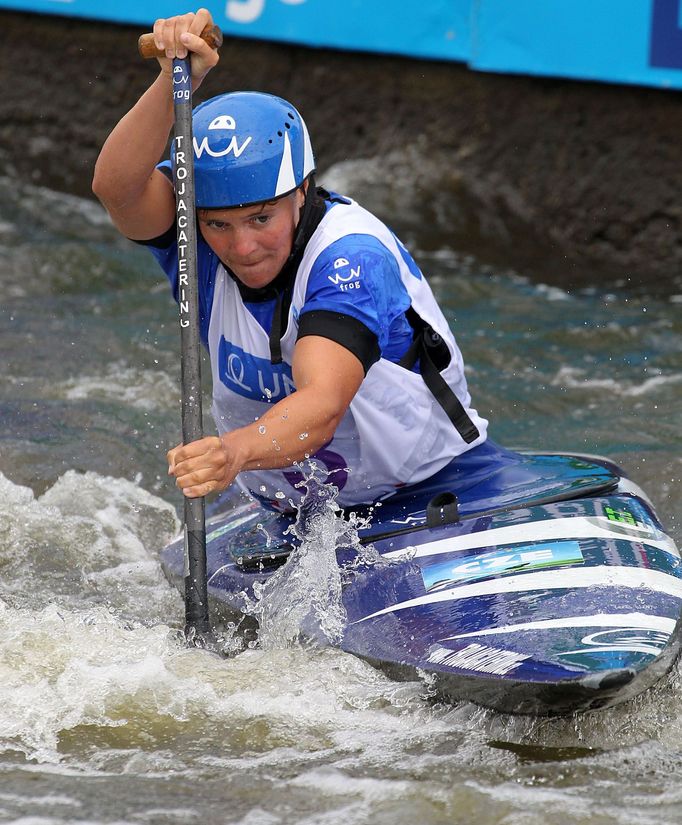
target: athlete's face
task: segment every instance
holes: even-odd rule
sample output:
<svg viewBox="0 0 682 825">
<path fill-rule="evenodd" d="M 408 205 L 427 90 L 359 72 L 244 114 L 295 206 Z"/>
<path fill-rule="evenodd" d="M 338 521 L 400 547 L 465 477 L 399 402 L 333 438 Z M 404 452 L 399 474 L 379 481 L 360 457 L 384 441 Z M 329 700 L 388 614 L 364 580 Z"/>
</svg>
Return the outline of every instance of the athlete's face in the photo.
<svg viewBox="0 0 682 825">
<path fill-rule="evenodd" d="M 304 189 L 298 189 L 289 196 L 261 205 L 219 210 L 198 210 L 198 217 L 200 230 L 204 238 L 219 258 L 235 275 L 242 283 L 251 288 L 260 288 L 267 285 L 276 278 L 291 252 L 295 233 L 304 199 Z"/>
</svg>

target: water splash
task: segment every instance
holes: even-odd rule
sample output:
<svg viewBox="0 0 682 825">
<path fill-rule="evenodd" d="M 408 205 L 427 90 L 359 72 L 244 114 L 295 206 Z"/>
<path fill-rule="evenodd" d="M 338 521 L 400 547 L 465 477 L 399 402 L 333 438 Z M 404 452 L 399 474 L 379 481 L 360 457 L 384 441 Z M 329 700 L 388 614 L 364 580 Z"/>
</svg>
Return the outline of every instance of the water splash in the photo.
<svg viewBox="0 0 682 825">
<path fill-rule="evenodd" d="M 341 639 L 346 614 L 341 601 L 341 577 L 336 558 L 338 507 L 335 500 L 335 489 L 316 483 L 309 476 L 307 488 L 293 533 L 298 542 L 288 562 L 264 584 L 255 588 L 256 602 L 253 608 L 260 627 L 259 642 L 264 649 L 285 647 L 299 640 L 303 629 L 334 644 Z"/>
<path fill-rule="evenodd" d="M 259 642 L 263 649 L 272 649 L 311 639 L 324 644 L 337 644 L 341 641 L 347 619 L 342 597 L 342 589 L 349 569 L 361 564 L 384 563 L 372 547 L 361 546 L 357 531 L 368 522 L 354 514 L 345 519 L 337 502 L 338 492 L 337 487 L 321 482 L 327 473 L 312 461 L 304 472 L 304 480 L 297 485 L 304 493 L 296 522 L 288 531 L 295 539 L 295 548 L 287 563 L 264 583 L 255 587 L 256 600 L 249 608 L 260 625 Z M 343 569 L 336 558 L 339 547 L 355 553 L 355 558 Z"/>
</svg>

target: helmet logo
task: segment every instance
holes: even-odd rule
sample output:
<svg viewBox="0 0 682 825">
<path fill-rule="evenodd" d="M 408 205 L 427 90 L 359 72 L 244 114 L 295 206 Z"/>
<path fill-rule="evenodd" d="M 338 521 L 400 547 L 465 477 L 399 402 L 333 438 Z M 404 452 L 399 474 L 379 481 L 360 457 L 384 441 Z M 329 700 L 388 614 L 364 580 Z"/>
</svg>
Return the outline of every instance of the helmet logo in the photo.
<svg viewBox="0 0 682 825">
<path fill-rule="evenodd" d="M 236 136 L 234 134 L 227 146 L 221 150 L 214 150 L 210 146 L 206 135 L 199 144 L 195 136 L 193 139 L 194 149 L 196 157 L 200 158 L 205 151 L 210 157 L 218 158 L 233 153 L 236 158 L 240 157 L 253 138 L 249 135 L 240 146 Z M 220 115 L 213 119 L 209 125 L 207 130 L 229 130 L 234 131 L 236 128 L 236 123 L 233 117 L 225 114 L 226 115 Z"/>
<path fill-rule="evenodd" d="M 209 130 L 218 129 L 225 129 L 236 130 L 236 123 L 233 117 L 229 115 L 219 115 L 209 124 L 208 128 Z"/>
</svg>

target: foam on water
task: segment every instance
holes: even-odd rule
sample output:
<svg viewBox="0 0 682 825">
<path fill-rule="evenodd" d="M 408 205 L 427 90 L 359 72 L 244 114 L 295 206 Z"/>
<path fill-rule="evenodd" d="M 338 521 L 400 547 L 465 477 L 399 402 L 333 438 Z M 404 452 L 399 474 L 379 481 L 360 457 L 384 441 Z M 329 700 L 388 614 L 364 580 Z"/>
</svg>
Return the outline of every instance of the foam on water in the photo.
<svg viewBox="0 0 682 825">
<path fill-rule="evenodd" d="M 69 471 L 43 497 L 0 476 L 0 514 L 4 527 L 0 542 L 0 559 L 13 576 L 5 577 L 0 600 L 0 727 L 3 749 L 20 751 L 33 760 L 60 761 L 60 747 L 69 732 L 92 727 L 99 729 L 125 728 L 131 738 L 142 727 L 153 731 L 186 724 L 210 727 L 202 733 L 210 737 L 217 722 L 237 725 L 252 718 L 264 718 L 272 732 L 262 744 L 267 748 L 280 736 L 293 748 L 300 736 L 276 732 L 293 724 L 309 738 L 329 737 L 329 716 L 336 718 L 341 708 L 364 710 L 393 704 L 397 710 L 408 704 L 422 705 L 420 685 L 394 685 L 360 662 L 342 654 L 331 654 L 325 670 L 316 653 L 293 648 L 263 650 L 249 650 L 230 661 L 184 646 L 176 632 L 183 615 L 181 601 L 162 579 L 152 550 L 167 541 L 178 525 L 173 508 L 129 482 Z M 303 708 L 291 700 L 302 692 L 307 693 Z"/>
<path fill-rule="evenodd" d="M 58 396 L 62 394 L 66 399 L 76 401 L 88 399 L 115 401 L 143 410 L 164 409 L 179 407 L 180 397 L 177 381 L 167 373 L 160 370 L 142 369 L 120 362 L 108 364 L 104 373 L 97 375 L 84 375 L 74 376 L 51 390 Z"/>
<path fill-rule="evenodd" d="M 579 389 L 594 396 L 595 391 L 603 391 L 612 396 L 628 396 L 632 397 L 645 396 L 651 400 L 659 394 L 664 394 L 668 389 L 672 393 L 678 393 L 678 385 L 682 383 L 682 373 L 665 375 L 641 376 L 641 381 L 631 380 L 626 382 L 621 379 L 590 377 L 587 370 L 578 367 L 565 365 L 561 367 L 551 381 L 552 385 L 567 389 Z"/>
<path fill-rule="evenodd" d="M 58 192 L 11 178 L 0 177 L 0 195 L 2 222 L 0 226 L 0 237 L 17 237 L 22 235 L 27 227 L 45 227 L 62 236 L 102 238 L 104 236 L 115 238 L 117 234 L 108 215 L 98 202 L 62 192 Z"/>
<path fill-rule="evenodd" d="M 580 759 L 568 756 L 565 770 L 573 777 L 566 787 L 557 786 L 542 801 L 552 817 L 588 784 L 592 771 L 601 771 L 607 784 L 616 781 L 609 747 L 624 753 L 649 739 L 662 758 L 678 749 L 682 734 L 675 712 L 680 692 L 678 677 L 628 706 L 575 719 L 545 720 L 504 717 L 467 705 L 449 706 L 437 704 L 426 681 L 393 682 L 366 663 L 330 647 L 301 646 L 292 641 L 299 626 L 311 617 L 297 612 L 296 597 L 317 590 L 320 623 L 341 586 L 330 578 L 335 542 L 348 524 L 336 518 L 331 498 L 314 514 L 294 582 L 279 580 L 287 596 L 293 595 L 295 622 L 286 615 L 286 602 L 272 592 L 262 645 L 227 659 L 185 646 L 180 633 L 182 602 L 161 577 L 154 552 L 178 528 L 173 508 L 128 481 L 69 471 L 41 497 L 0 477 L 1 534 L 0 557 L 7 574 L 0 592 L 0 753 L 11 762 L 22 756 L 26 771 L 42 765 L 61 791 L 46 822 L 70 822 L 68 799 L 84 798 L 68 777 L 96 776 L 115 784 L 119 777 L 152 784 L 201 776 L 203 783 L 230 781 L 216 798 L 229 798 L 235 806 L 231 822 L 291 822 L 281 807 L 282 794 L 302 811 L 296 822 L 333 823 L 452 821 L 462 809 L 471 821 L 495 814 L 513 822 L 529 801 L 516 787 L 534 788 L 539 780 L 528 765 L 546 749 L 579 749 Z M 180 800 L 158 798 L 146 808 L 148 822 L 185 821 L 188 809 Z M 616 769 L 619 779 L 631 769 L 624 754 Z M 587 814 L 576 808 L 572 822 L 588 823 Z M 0 809 L 16 811 L 19 804 L 0 799 Z M 77 817 L 80 822 L 112 821 L 91 815 Z M 37 803 L 28 808 L 38 817 L 48 812 Z M 211 820 L 209 801 L 199 806 Z M 456 764 L 458 783 L 450 782 Z M 249 791 L 258 787 L 257 802 Z"/>
<path fill-rule="evenodd" d="M 41 497 L 0 475 L 0 560 L 6 572 L 0 592 L 0 641 L 3 669 L 0 725 L 6 748 L 17 747 L 34 758 L 58 760 L 60 735 L 66 730 L 92 725 L 109 728 L 140 724 L 140 717 L 168 718 L 178 723 L 205 716 L 226 721 L 262 714 L 274 728 L 282 718 L 290 726 L 293 714 L 308 731 L 327 727 L 324 737 L 354 728 L 355 744 L 363 720 L 349 711 L 369 712 L 368 727 L 375 736 L 377 724 L 395 725 L 383 717 L 408 712 L 412 726 L 420 717 L 440 730 L 444 720 L 487 725 L 489 736 L 514 741 L 569 741 L 589 748 L 610 738 L 618 745 L 664 731 L 675 741 L 682 741 L 682 732 L 660 717 L 655 692 L 640 701 L 636 717 L 621 709 L 587 718 L 586 727 L 578 737 L 574 722 L 511 720 L 487 712 L 430 708 L 428 683 L 392 683 L 369 666 L 338 651 L 306 649 L 291 645 L 312 613 L 327 639 L 333 642 L 343 619 L 340 597 L 341 581 L 334 550 L 338 543 L 348 542 L 348 523 L 337 517 L 333 498 L 326 497 L 309 520 L 298 552 L 261 595 L 258 615 L 262 622 L 261 650 L 250 649 L 229 661 L 184 647 L 176 634 L 182 619 L 182 603 L 162 577 L 154 552 L 178 530 L 174 508 L 128 481 L 69 471 Z M 340 727 L 342 707 L 351 714 Z M 677 682 L 660 690 L 678 692 Z M 329 730 L 323 720 L 336 719 Z M 625 721 L 638 720 L 625 730 Z M 302 695 L 304 708 L 294 700 Z"/>
<path fill-rule="evenodd" d="M 12 576 L 6 576 L 0 588 L 0 595 L 10 595 L 20 598 L 23 603 L 44 603 L 48 599 L 59 599 L 63 604 L 107 601 L 121 609 L 131 606 L 136 610 L 145 588 L 158 587 L 162 579 L 159 568 L 150 558 L 150 549 L 162 547 L 176 531 L 178 524 L 174 508 L 130 482 L 89 473 L 81 474 L 68 470 L 46 494 L 36 498 L 30 489 L 13 484 L 0 473 L 0 516 L 3 526 L 0 532 L 0 562 Z"/>
<path fill-rule="evenodd" d="M 366 664 L 329 646 L 299 646 L 298 629 L 316 625 L 320 645 L 334 638 L 340 584 L 333 553 L 339 529 L 326 512 L 301 543 L 296 564 L 261 601 L 264 630 L 260 646 L 225 659 L 183 645 L 183 600 L 165 583 L 156 554 L 179 525 L 173 507 L 118 475 L 144 478 L 172 497 L 163 479 L 163 456 L 178 432 L 171 378 L 176 370 L 174 309 L 161 275 L 144 280 L 154 268 L 144 253 L 120 239 L 96 203 L 0 181 L 0 269 L 6 312 L 3 472 L 33 485 L 35 492 L 0 475 L 0 820 L 39 824 L 226 822 L 253 825 L 478 822 L 557 824 L 677 822 L 682 795 L 678 758 L 682 745 L 680 667 L 658 688 L 620 708 L 565 720 L 503 717 L 468 705 L 441 706 L 425 681 L 393 682 Z M 492 420 L 494 436 L 507 445 L 628 454 L 636 459 L 633 475 L 671 519 L 679 514 L 679 295 L 643 304 L 624 293 L 575 292 L 535 283 L 519 274 L 485 266 L 452 247 L 449 223 L 458 216 L 450 191 L 401 174 L 409 155 L 339 166 L 321 181 L 380 211 L 418 253 L 463 347 L 476 405 Z"/>
</svg>

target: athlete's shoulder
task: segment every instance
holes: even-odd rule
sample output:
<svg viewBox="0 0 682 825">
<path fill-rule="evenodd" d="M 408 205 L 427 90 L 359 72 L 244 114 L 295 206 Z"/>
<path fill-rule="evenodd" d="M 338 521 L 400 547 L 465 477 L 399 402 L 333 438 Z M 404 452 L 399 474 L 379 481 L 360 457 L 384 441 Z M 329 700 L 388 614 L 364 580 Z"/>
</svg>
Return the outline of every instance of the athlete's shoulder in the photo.
<svg viewBox="0 0 682 825">
<path fill-rule="evenodd" d="M 395 257 L 380 239 L 370 233 L 348 233 L 334 240 L 321 250 L 315 260 L 311 269 L 311 277 L 325 276 L 334 284 L 349 282 L 360 277 L 361 271 L 369 274 L 375 272 L 385 272 L 387 267 L 392 270 L 396 268 Z"/>
</svg>

